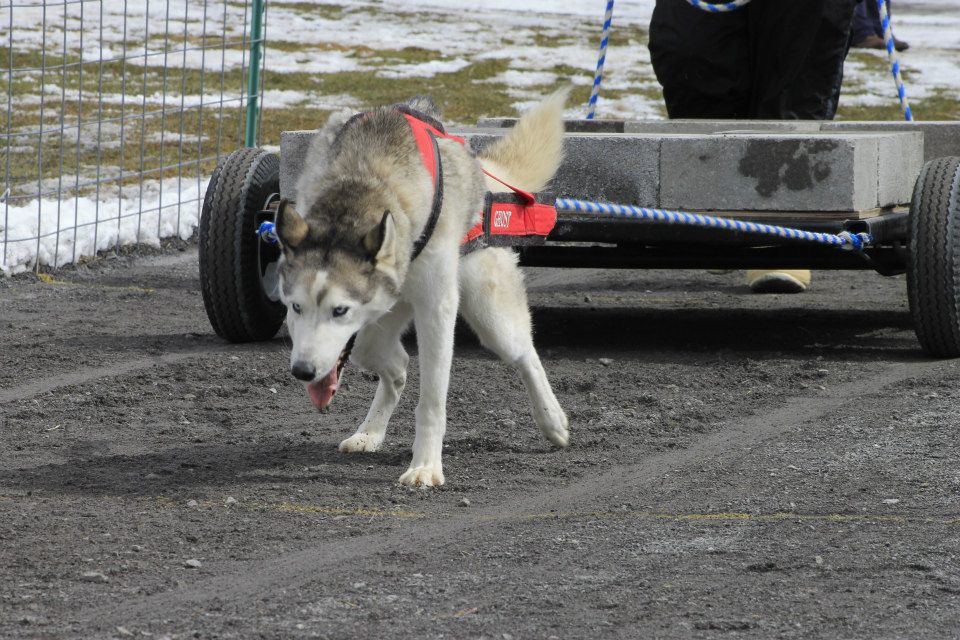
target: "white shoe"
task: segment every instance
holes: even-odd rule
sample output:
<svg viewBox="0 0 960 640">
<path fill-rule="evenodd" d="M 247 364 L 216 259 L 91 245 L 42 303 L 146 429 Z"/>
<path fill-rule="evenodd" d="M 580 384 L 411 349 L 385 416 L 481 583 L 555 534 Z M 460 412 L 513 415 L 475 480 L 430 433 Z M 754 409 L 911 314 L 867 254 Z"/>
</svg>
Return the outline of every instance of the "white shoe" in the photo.
<svg viewBox="0 0 960 640">
<path fill-rule="evenodd" d="M 788 293 L 792 294 L 804 292 L 811 282 L 811 274 L 809 270 L 750 270 L 747 274 L 747 282 L 752 291 L 756 293 Z"/>
</svg>

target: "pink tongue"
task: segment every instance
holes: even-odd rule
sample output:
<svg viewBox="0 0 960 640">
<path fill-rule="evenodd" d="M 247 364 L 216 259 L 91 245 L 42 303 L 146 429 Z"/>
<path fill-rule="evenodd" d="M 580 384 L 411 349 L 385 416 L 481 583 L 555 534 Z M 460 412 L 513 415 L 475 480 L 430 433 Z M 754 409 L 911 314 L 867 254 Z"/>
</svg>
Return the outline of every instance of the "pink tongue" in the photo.
<svg viewBox="0 0 960 640">
<path fill-rule="evenodd" d="M 316 407 L 321 410 L 325 409 L 330 403 L 338 388 L 339 378 L 336 365 L 325 377 L 318 381 L 307 385 L 307 390 L 311 400 Z"/>
</svg>

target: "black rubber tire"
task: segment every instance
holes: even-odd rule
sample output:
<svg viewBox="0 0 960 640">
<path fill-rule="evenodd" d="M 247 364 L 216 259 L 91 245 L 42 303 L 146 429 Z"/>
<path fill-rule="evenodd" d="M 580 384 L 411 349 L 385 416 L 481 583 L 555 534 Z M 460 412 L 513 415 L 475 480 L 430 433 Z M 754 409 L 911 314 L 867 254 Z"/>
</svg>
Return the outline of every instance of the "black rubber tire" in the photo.
<svg viewBox="0 0 960 640">
<path fill-rule="evenodd" d="M 917 180 L 913 194 L 910 212 L 910 239 L 907 284 L 910 309 L 915 323 L 916 334 L 923 349 L 931 356 L 949 358 L 960 356 L 960 157 L 945 157 L 932 160 L 925 164 Z"/>
<path fill-rule="evenodd" d="M 275 336 L 284 321 L 286 310 L 285 306 L 268 298 L 260 282 L 260 262 L 261 240 L 256 236 L 257 215 L 270 194 L 279 192 L 279 160 L 277 156 L 258 148 L 244 148 L 233 152 L 218 165 L 209 181 L 202 209 L 199 228 L 199 269 L 202 294 L 207 315 L 214 330 L 218 335 L 232 342 L 265 341 Z"/>
</svg>

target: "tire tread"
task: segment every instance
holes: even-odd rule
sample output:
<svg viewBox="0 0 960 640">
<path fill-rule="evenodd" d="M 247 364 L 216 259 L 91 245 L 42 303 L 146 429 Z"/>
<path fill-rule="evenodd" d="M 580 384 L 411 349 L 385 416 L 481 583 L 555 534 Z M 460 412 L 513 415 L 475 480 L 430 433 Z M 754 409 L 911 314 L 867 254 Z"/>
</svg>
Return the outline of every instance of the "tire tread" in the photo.
<svg viewBox="0 0 960 640">
<path fill-rule="evenodd" d="M 254 220 L 266 197 L 279 189 L 279 161 L 275 155 L 258 148 L 244 148 L 233 152 L 218 166 L 210 180 L 202 209 L 199 236 L 200 270 L 201 288 L 206 312 L 214 330 L 218 335 L 232 342 L 262 341 L 272 338 L 280 328 L 286 313 L 283 306 L 266 298 L 260 283 L 258 260 L 259 242 L 254 233 Z"/>
<path fill-rule="evenodd" d="M 960 157 L 946 157 L 932 160 L 925 164 L 918 178 L 913 194 L 910 216 L 910 261 L 907 273 L 907 283 L 909 303 L 920 344 L 927 353 L 935 357 L 960 357 Z"/>
</svg>

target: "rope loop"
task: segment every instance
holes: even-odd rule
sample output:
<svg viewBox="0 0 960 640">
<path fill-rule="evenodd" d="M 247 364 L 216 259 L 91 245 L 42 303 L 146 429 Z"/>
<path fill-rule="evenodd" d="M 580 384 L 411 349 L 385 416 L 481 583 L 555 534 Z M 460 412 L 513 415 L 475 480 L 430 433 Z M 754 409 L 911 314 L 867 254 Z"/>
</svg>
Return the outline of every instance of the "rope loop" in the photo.
<svg viewBox="0 0 960 640">
<path fill-rule="evenodd" d="M 735 11 L 750 3 L 751 0 L 732 0 L 727 2 L 715 3 L 708 2 L 704 0 L 686 0 L 690 5 L 701 10 L 714 13 L 719 13 Z"/>
<path fill-rule="evenodd" d="M 256 231 L 257 236 L 259 236 L 261 240 L 271 245 L 279 245 L 279 238 L 276 233 L 275 223 L 268 221 L 264 221 L 259 226 Z"/>
</svg>

